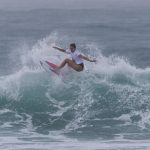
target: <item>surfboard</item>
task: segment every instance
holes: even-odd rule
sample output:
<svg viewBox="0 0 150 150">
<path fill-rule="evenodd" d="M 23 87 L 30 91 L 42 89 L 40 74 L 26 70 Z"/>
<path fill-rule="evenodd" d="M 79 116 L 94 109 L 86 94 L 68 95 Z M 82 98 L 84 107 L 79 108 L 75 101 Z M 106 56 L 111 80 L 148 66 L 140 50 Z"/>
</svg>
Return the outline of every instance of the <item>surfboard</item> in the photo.
<svg viewBox="0 0 150 150">
<path fill-rule="evenodd" d="M 59 76 L 61 75 L 60 71 L 55 70 L 58 68 L 58 65 L 52 63 L 48 61 L 40 61 L 41 66 L 43 67 L 46 72 L 51 73 L 52 72 Z"/>
</svg>

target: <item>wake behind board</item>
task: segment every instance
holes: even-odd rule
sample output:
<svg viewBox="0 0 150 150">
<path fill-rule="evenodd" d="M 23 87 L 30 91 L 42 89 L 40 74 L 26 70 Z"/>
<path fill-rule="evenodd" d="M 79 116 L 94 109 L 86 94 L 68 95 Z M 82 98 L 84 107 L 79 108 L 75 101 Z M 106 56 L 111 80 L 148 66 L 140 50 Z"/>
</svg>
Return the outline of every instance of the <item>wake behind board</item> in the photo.
<svg viewBox="0 0 150 150">
<path fill-rule="evenodd" d="M 51 73 L 52 72 L 59 76 L 62 74 L 58 71 L 55 70 L 59 67 L 57 65 L 52 63 L 48 61 L 40 61 L 41 66 L 43 67 L 46 72 Z"/>
</svg>

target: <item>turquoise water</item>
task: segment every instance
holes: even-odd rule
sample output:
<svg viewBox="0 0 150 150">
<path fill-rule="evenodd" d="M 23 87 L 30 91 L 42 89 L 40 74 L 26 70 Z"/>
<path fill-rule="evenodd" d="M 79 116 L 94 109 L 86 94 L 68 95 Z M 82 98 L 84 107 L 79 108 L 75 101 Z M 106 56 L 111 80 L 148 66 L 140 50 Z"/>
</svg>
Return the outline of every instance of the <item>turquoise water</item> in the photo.
<svg viewBox="0 0 150 150">
<path fill-rule="evenodd" d="M 149 42 L 150 36 L 149 23 L 149 10 L 140 10 L 142 11 L 128 9 L 120 10 L 106 10 L 101 9 L 97 10 L 36 10 L 25 12 L 0 12 L 0 109 L 0 149 L 16 150 L 35 149 L 43 150 L 52 149 L 70 149 L 68 150 L 85 149 L 93 150 L 100 149 L 122 149 L 149 149 L 150 132 L 150 83 L 149 52 L 150 46 Z M 41 67 L 39 61 L 42 60 L 50 60 L 58 65 L 67 56 L 51 48 L 56 45 L 67 48 L 70 42 L 76 42 L 79 50 L 83 53 L 97 59 L 97 64 L 93 63 L 85 62 L 85 70 L 81 73 L 77 73 L 67 67 L 63 71 L 65 75 L 62 79 L 53 74 L 46 73 Z"/>
</svg>

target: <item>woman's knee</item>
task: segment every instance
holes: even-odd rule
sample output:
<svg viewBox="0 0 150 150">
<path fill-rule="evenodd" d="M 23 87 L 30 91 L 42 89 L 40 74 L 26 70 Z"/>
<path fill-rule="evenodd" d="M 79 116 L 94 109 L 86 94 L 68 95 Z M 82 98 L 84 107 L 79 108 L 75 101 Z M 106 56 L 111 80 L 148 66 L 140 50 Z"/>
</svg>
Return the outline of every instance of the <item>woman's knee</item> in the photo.
<svg viewBox="0 0 150 150">
<path fill-rule="evenodd" d="M 67 58 L 65 60 L 66 63 L 69 63 L 71 60 Z"/>
</svg>

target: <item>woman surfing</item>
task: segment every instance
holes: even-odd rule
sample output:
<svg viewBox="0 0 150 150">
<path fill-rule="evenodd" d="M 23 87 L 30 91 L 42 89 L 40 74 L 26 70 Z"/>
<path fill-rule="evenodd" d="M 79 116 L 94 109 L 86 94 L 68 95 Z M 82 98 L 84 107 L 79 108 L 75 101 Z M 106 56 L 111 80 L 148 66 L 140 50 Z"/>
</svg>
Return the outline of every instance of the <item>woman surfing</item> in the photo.
<svg viewBox="0 0 150 150">
<path fill-rule="evenodd" d="M 91 59 L 83 55 L 76 50 L 76 45 L 77 44 L 73 43 L 71 44 L 70 45 L 69 50 L 61 49 L 63 48 L 53 47 L 53 48 L 65 53 L 70 55 L 71 59 L 67 58 L 58 66 L 57 70 L 59 70 L 63 68 L 66 64 L 70 67 L 76 71 L 80 72 L 84 70 L 84 64 L 83 59 L 90 62 L 96 62 L 96 61 L 95 59 Z"/>
</svg>

